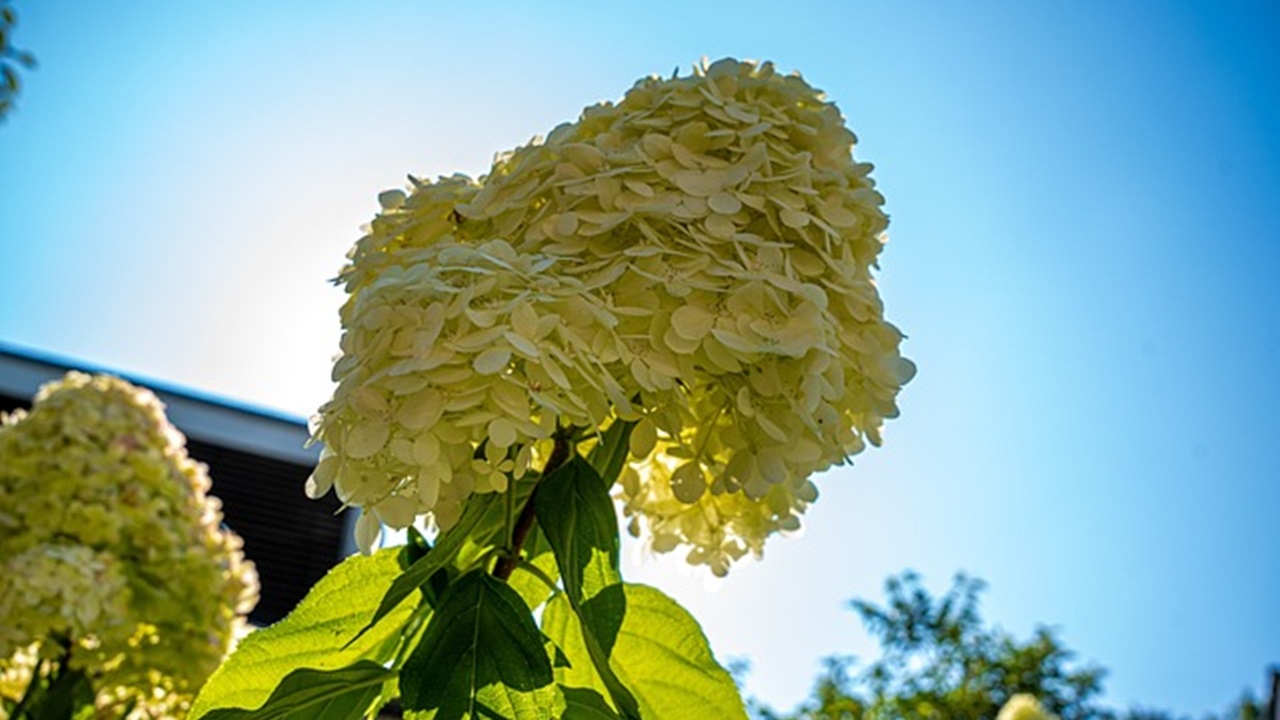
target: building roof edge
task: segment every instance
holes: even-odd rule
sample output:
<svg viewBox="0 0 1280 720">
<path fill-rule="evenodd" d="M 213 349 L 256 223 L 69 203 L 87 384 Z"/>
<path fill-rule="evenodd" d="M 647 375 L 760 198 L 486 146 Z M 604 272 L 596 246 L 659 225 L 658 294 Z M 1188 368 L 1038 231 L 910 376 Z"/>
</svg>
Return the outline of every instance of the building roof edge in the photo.
<svg viewBox="0 0 1280 720">
<path fill-rule="evenodd" d="M 314 464 L 319 454 L 319 447 L 303 447 L 309 437 L 306 419 L 281 412 L 146 378 L 85 362 L 0 341 L 0 393 L 22 398 L 31 398 L 42 384 L 61 378 L 70 370 L 116 376 L 154 392 L 166 406 L 166 413 L 172 423 L 186 435 L 207 442 L 216 443 L 299 464 Z"/>
</svg>

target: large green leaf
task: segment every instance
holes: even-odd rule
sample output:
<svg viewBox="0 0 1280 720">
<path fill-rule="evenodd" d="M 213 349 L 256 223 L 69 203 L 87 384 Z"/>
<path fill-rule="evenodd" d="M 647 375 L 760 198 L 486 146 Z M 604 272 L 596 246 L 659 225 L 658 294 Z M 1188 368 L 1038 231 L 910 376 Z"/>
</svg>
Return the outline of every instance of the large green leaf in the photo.
<svg viewBox="0 0 1280 720">
<path fill-rule="evenodd" d="M 364 716 L 381 694 L 385 683 L 395 677 L 396 673 L 375 662 L 362 660 L 350 666 L 335 670 L 299 669 L 286 676 L 264 705 L 257 709 L 217 709 L 203 716 L 203 720 L 358 720 Z"/>
<path fill-rule="evenodd" d="M 534 496 L 535 512 L 540 527 L 553 549 L 567 594 L 575 604 L 592 597 L 608 586 L 619 582 L 619 536 L 614 506 L 607 489 L 592 466 L 580 457 L 576 457 L 545 478 Z"/>
<path fill-rule="evenodd" d="M 360 632 L 357 638 L 369 631 L 419 588 L 428 582 L 435 573 L 452 563 L 460 550 L 469 544 L 475 544 L 474 535 L 481 530 L 488 532 L 489 528 L 500 527 L 500 519 L 495 527 L 495 518 L 501 518 L 503 511 L 503 498 L 499 493 L 473 496 L 469 501 L 459 521 L 439 537 L 435 546 L 395 579 L 385 593 L 368 623 Z"/>
<path fill-rule="evenodd" d="M 413 712 L 412 717 L 448 720 L 504 718 L 510 720 L 557 718 L 563 702 L 553 680 L 551 662 L 528 607 L 509 586 L 478 569 L 455 580 L 440 599 L 440 603 L 422 638 L 401 671 L 399 686 L 405 710 Z"/>
<path fill-rule="evenodd" d="M 352 556 L 330 571 L 286 618 L 275 625 L 256 631 L 241 641 L 236 650 L 211 677 L 195 700 L 190 716 L 197 719 L 214 708 L 260 707 L 286 676 L 301 668 L 325 670 L 342 668 L 362 659 L 382 662 L 390 658 L 399 640 L 402 627 L 413 609 L 407 605 L 396 609 L 376 631 L 366 633 L 354 642 L 348 643 L 369 621 L 378 603 L 400 570 L 397 560 L 397 549 L 387 549 L 370 556 Z"/>
<path fill-rule="evenodd" d="M 582 611 L 597 625 L 599 615 L 612 615 L 613 611 L 601 612 L 602 604 L 618 605 L 620 594 L 626 609 L 609 654 L 609 665 L 638 701 L 641 715 L 648 720 L 702 720 L 706 718 L 747 720 L 746 710 L 731 676 L 716 662 L 701 628 L 689 613 L 660 591 L 644 585 L 626 584 L 607 590 L 585 604 Z M 608 691 L 593 665 L 578 619 L 566 598 L 558 596 L 549 602 L 542 616 L 543 630 L 568 658 L 570 666 L 555 668 L 556 680 L 563 686 L 591 689 L 603 694 Z"/>
<path fill-rule="evenodd" d="M 599 604 L 617 612 L 609 613 L 601 611 L 589 616 L 585 611 L 587 601 L 606 594 L 609 588 L 620 588 L 618 527 L 613 504 L 606 487 L 593 467 L 586 460 L 577 457 L 545 478 L 534 497 L 536 518 L 553 550 L 563 581 L 568 602 L 586 631 L 584 638 L 585 646 L 607 692 L 623 715 L 628 718 L 638 718 L 639 710 L 635 700 L 614 673 L 608 662 L 609 652 L 625 611 L 625 602 L 620 590 L 615 594 L 623 603 Z"/>
<path fill-rule="evenodd" d="M 591 689 L 560 686 L 560 690 L 565 698 L 566 708 L 561 720 L 621 720 L 618 716 L 599 693 Z"/>
</svg>

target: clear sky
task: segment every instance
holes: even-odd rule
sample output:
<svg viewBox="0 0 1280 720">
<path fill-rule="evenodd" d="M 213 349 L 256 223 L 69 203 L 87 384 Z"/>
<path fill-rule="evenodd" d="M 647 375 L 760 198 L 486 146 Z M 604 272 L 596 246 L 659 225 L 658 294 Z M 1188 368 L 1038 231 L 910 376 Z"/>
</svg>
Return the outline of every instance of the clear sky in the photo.
<svg viewBox="0 0 1280 720">
<path fill-rule="evenodd" d="M 893 220 L 880 278 L 889 318 L 910 335 L 903 349 L 920 367 L 882 448 L 818 479 L 822 494 L 799 537 L 773 540 L 762 563 L 745 563 L 714 584 L 672 557 L 637 561 L 629 574 L 673 592 L 703 623 L 719 656 L 750 659 L 749 691 L 787 708 L 806 694 L 825 654 L 874 652 L 845 601 L 854 595 L 878 599 L 886 575 L 914 567 L 939 591 L 959 569 L 989 580 L 985 616 L 1023 637 L 1038 623 L 1052 624 L 1081 656 L 1111 667 L 1108 699 L 1197 713 L 1222 707 L 1280 657 L 1280 175 L 1280 12 L 1274 3 L 1234 1 L 636 3 L 129 2 L 14 0 L 20 23 L 12 39 L 41 60 L 0 133 L 0 340 L 305 416 L 327 398 L 341 292 L 326 284 L 376 208 L 376 194 L 414 174 L 484 173 L 492 156 L 576 116 L 584 105 L 621 96 L 636 78 L 724 56 L 770 59 L 828 91 L 860 138 L 857 156 L 873 162 Z"/>
</svg>

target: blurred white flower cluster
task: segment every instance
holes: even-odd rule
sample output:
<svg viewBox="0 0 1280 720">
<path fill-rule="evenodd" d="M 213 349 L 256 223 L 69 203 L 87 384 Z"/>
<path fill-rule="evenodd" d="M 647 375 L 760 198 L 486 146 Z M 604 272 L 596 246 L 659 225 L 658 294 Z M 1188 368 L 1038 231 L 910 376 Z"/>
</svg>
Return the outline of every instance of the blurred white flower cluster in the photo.
<svg viewBox="0 0 1280 720">
<path fill-rule="evenodd" d="M 205 495 L 210 485 L 203 466 L 188 459 L 182 436 L 168 423 L 154 394 L 112 377 L 72 373 L 40 389 L 30 412 L 0 417 L 0 674 L 10 679 L 26 675 L 37 657 L 64 657 L 71 667 L 85 671 L 99 691 L 100 702 L 125 704 L 136 701 L 143 710 L 158 703 L 177 713 L 224 657 L 233 635 L 256 600 L 258 584 L 253 565 L 244 559 L 239 537 L 222 528 L 219 501 Z"/>
<path fill-rule="evenodd" d="M 1059 720 L 1058 716 L 1045 710 L 1036 698 L 1032 695 L 1023 693 L 1012 696 L 1002 708 L 997 716 L 996 720 Z"/>
<path fill-rule="evenodd" d="M 350 296 L 342 310 L 342 353 L 333 370 L 339 388 L 319 413 L 313 436 L 325 444 L 323 459 L 307 489 L 315 497 L 334 487 L 342 501 L 370 509 L 356 534 L 366 550 L 375 540 L 379 521 L 401 528 L 423 513 L 447 528 L 471 493 L 501 491 L 547 454 L 548 439 L 559 426 L 599 431 L 618 421 L 636 422 L 620 492 L 634 534 L 647 525 L 657 551 L 689 546 L 688 560 L 719 573 L 775 532 L 799 527 L 799 515 L 818 494 L 809 477 L 879 442 L 883 420 L 897 416 L 896 395 L 915 367 L 899 355 L 900 332 L 886 321 L 871 271 L 883 246 L 887 222 L 867 164 L 852 160 L 853 137 L 837 109 L 797 75 L 777 75 L 772 65 L 721 59 L 686 77 L 641 80 L 620 102 L 596 105 L 543 140 L 502 155 L 478 182 L 460 175 L 381 194 L 382 211 L 353 250 L 341 277 Z"/>
</svg>

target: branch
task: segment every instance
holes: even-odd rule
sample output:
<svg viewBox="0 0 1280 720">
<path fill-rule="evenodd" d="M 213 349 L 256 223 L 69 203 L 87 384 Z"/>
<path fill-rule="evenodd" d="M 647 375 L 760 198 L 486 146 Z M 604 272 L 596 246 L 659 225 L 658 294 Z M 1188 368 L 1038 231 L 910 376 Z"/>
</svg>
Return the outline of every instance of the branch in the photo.
<svg viewBox="0 0 1280 720">
<path fill-rule="evenodd" d="M 499 558 L 493 570 L 493 576 L 506 582 L 520 560 L 521 548 L 533 526 L 535 519 L 534 500 L 541 482 L 570 459 L 571 447 L 568 437 L 564 434 L 557 434 L 553 450 L 544 467 L 538 481 L 539 485 L 531 492 L 516 521 L 512 534 L 509 553 Z M 507 492 L 514 492 L 512 488 Z"/>
</svg>

